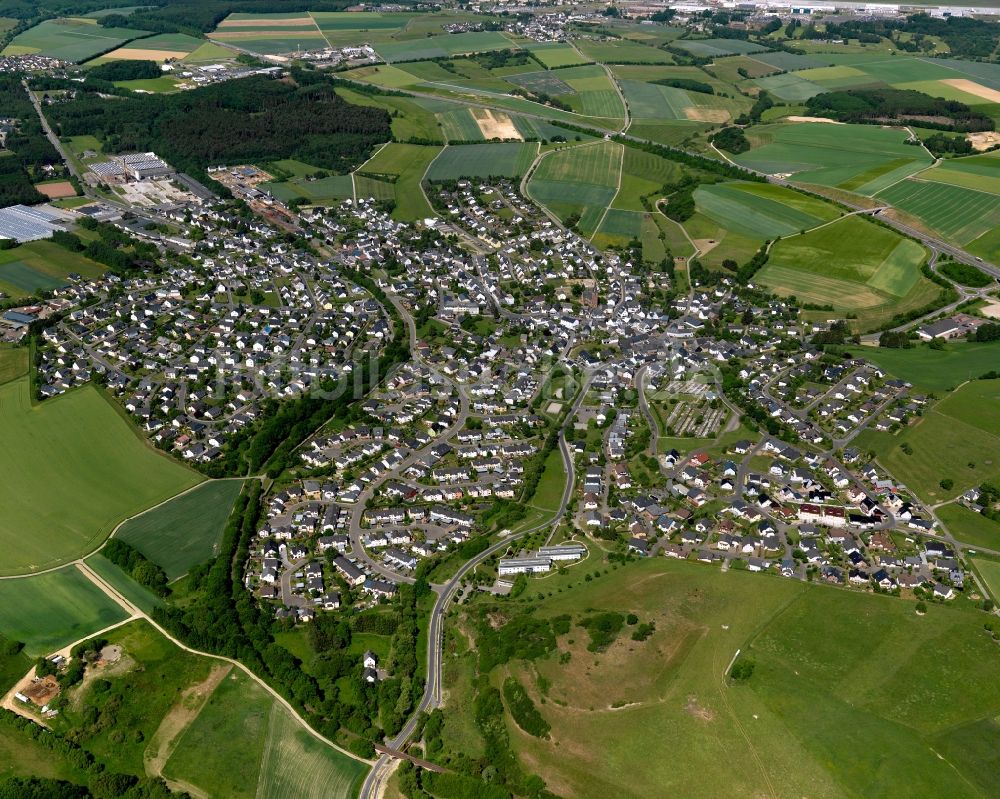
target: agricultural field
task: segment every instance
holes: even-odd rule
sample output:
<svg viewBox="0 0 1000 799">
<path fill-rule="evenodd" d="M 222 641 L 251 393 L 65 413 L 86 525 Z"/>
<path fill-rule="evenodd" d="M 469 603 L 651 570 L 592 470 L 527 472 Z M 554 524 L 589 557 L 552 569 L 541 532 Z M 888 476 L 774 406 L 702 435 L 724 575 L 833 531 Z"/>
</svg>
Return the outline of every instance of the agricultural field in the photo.
<svg viewBox="0 0 1000 799">
<path fill-rule="evenodd" d="M 697 56 L 706 57 L 722 57 L 732 55 L 743 55 L 761 52 L 765 52 L 767 48 L 757 44 L 742 40 L 721 39 L 686 39 L 678 40 L 673 44 Z"/>
<path fill-rule="evenodd" d="M 127 618 L 125 611 L 104 593 L 75 566 L 71 565 L 57 570 L 18 579 L 0 580 L 0 634 L 7 639 L 24 643 L 26 653 L 32 657 L 47 655 L 67 645 Z"/>
<path fill-rule="evenodd" d="M 857 327 L 865 330 L 889 320 L 899 312 L 919 308 L 933 301 L 939 295 L 939 288 L 921 274 L 920 268 L 928 255 L 922 246 L 895 233 L 855 216 L 849 216 L 812 232 L 783 239 L 772 245 L 769 260 L 754 279 L 782 296 L 795 296 L 800 302 L 820 306 L 831 305 L 836 312 L 857 314 Z"/>
<path fill-rule="evenodd" d="M 243 673 L 233 670 L 215 689 L 196 717 L 180 734 L 162 770 L 164 777 L 190 783 L 210 796 L 262 796 L 289 799 L 301 797 L 351 797 L 367 770 L 363 764 L 324 745 L 310 735 L 260 687 Z M 214 754 L 210 760 L 204 756 L 207 750 Z"/>
<path fill-rule="evenodd" d="M 424 194 L 421 183 L 428 168 L 441 151 L 440 147 L 393 143 L 389 143 L 358 169 L 355 174 L 356 182 L 359 175 L 392 184 L 396 205 L 393 215 L 398 219 L 412 221 L 435 216 Z M 366 196 L 359 184 L 356 189 L 358 197 Z"/>
<path fill-rule="evenodd" d="M 0 457 L 0 470 L 6 477 L 0 484 L 0 506 L 6 509 L 0 528 L 0 538 L 7 553 L 0 568 L 1 574 L 17 574 L 53 567 L 91 551 L 111 530 L 115 524 L 200 482 L 201 476 L 150 448 L 97 389 L 89 385 L 33 407 L 31 403 L 29 381 L 23 378 L 0 386 L 0 438 L 5 442 Z"/>
<path fill-rule="evenodd" d="M 567 43 L 557 42 L 539 42 L 526 45 L 526 49 L 531 52 L 532 56 L 548 69 L 552 69 L 589 63 L 588 57 L 579 44 L 575 47 Z M 591 58 L 589 60 L 599 60 Z"/>
<path fill-rule="evenodd" d="M 403 97 L 371 95 L 338 86 L 336 92 L 343 98 L 352 104 L 383 108 L 392 116 L 391 125 L 393 136 L 401 141 L 412 138 L 443 143 L 441 127 L 433 109 L 441 107 L 452 108 L 453 104 L 430 99 L 426 100 Z"/>
<path fill-rule="evenodd" d="M 148 31 L 119 28 L 105 28 L 98 25 L 96 19 L 84 18 L 62 18 L 44 21 L 16 36 L 8 47 L 3 50 L 2 55 L 38 54 L 73 62 L 80 63 L 106 52 L 113 50 L 131 40 L 148 35 Z"/>
<path fill-rule="evenodd" d="M 151 60 L 161 62 L 169 60 L 181 60 L 188 57 L 204 44 L 205 40 L 182 34 L 158 34 L 135 42 L 130 46 L 121 47 L 87 63 L 85 67 L 114 60 Z"/>
<path fill-rule="evenodd" d="M 933 756 L 956 741 L 963 726 L 1000 713 L 1000 687 L 979 677 L 994 659 L 996 646 L 982 628 L 982 617 L 969 611 L 936 605 L 923 617 L 915 614 L 913 602 L 651 558 L 588 581 L 571 570 L 543 581 L 551 596 L 536 604 L 535 615 L 546 619 L 568 613 L 574 622 L 568 635 L 558 636 L 558 652 L 530 663 L 512 662 L 491 675 L 497 685 L 509 673 L 521 682 L 552 731 L 547 738 L 533 738 L 508 719 L 510 745 L 528 772 L 539 774 L 553 792 L 566 796 L 601 797 L 616 794 L 627 783 L 632 795 L 725 796 L 797 796 L 892 795 L 884 786 L 904 786 L 915 795 L 981 796 L 989 793 L 991 774 L 955 770 L 965 765 Z M 470 712 L 475 651 L 450 657 L 447 681 L 445 740 L 482 750 L 478 729 L 465 718 Z M 655 622 L 655 632 L 645 642 L 631 642 L 625 632 L 602 653 L 587 651 L 586 634 L 575 624 L 592 609 L 630 613 Z M 751 677 L 740 684 L 726 679 L 728 666 L 739 649 L 756 663 Z M 1000 727 L 983 728 L 990 747 L 1000 744 Z"/>
<path fill-rule="evenodd" d="M 446 34 L 411 40 L 375 43 L 375 48 L 380 57 L 389 63 L 421 60 L 435 58 L 445 58 L 463 54 L 505 49 L 514 47 L 513 41 L 499 31 L 483 31 L 452 34 Z"/>
<path fill-rule="evenodd" d="M 115 590 L 136 607 L 148 614 L 152 614 L 155 609 L 164 605 L 164 601 L 158 596 L 137 582 L 127 573 L 107 558 L 100 551 L 86 558 L 86 565 L 103 580 L 112 586 Z"/>
<path fill-rule="evenodd" d="M 29 350 L 24 347 L 13 348 L 8 346 L 0 347 L 0 385 L 21 377 L 27 373 Z"/>
<path fill-rule="evenodd" d="M 210 39 L 225 44 L 230 44 L 265 55 L 273 55 L 291 53 L 297 50 L 325 49 L 329 44 L 312 17 L 305 13 L 280 14 L 232 14 L 220 22 L 215 31 L 209 34 Z"/>
<path fill-rule="evenodd" d="M 751 238 L 772 239 L 797 233 L 834 220 L 840 215 L 839 211 L 827 203 L 782 187 L 763 183 L 742 183 L 732 182 L 700 186 L 695 193 L 696 205 L 699 211 L 729 230 Z"/>
<path fill-rule="evenodd" d="M 170 580 L 185 574 L 191 567 L 215 556 L 222 533 L 236 499 L 242 489 L 243 481 L 239 479 L 206 481 L 193 489 L 125 522 L 116 532 L 116 536 L 137 549 L 150 560 L 162 567 Z"/>
<path fill-rule="evenodd" d="M 492 176 L 519 177 L 525 174 L 537 155 L 539 147 L 538 143 L 487 143 L 479 144 L 450 146 L 442 150 L 432 164 L 427 174 L 428 180 L 435 181 L 457 179 L 463 177 L 487 177 Z"/>
<path fill-rule="evenodd" d="M 581 40 L 576 43 L 576 48 L 588 58 L 594 61 L 607 64 L 635 63 L 666 64 L 673 63 L 673 58 L 669 53 L 656 47 L 648 46 L 638 42 L 622 41 L 603 41 Z"/>
<path fill-rule="evenodd" d="M 564 220 L 576 214 L 580 217 L 579 227 L 587 236 L 592 234 L 617 193 L 620 180 L 622 162 L 625 148 L 619 144 L 602 141 L 555 151 L 541 159 L 527 185 L 527 191 L 532 199 L 547 207 L 555 214 Z"/>
<path fill-rule="evenodd" d="M 925 502 L 938 503 L 952 499 L 971 487 L 1000 478 L 1000 402 L 1000 380 L 974 380 L 966 383 L 925 411 L 917 422 L 896 435 L 885 433 L 873 434 L 866 440 L 874 449 L 881 464 Z M 953 487 L 946 490 L 938 484 L 945 479 L 952 479 Z"/>
<path fill-rule="evenodd" d="M 46 240 L 31 242 L 0 252 L 0 291 L 17 298 L 28 296 L 40 290 L 51 290 L 65 286 L 70 282 L 67 278 L 69 274 L 76 273 L 86 278 L 96 278 L 104 273 L 105 268 L 79 254 Z"/>
<path fill-rule="evenodd" d="M 994 597 L 1000 597 L 1000 561 L 983 558 L 974 558 L 972 562 Z"/>
<path fill-rule="evenodd" d="M 848 126 L 823 123 L 791 123 L 783 122 L 751 128 L 747 133 L 753 149 L 732 158 L 740 165 L 773 175 L 789 176 L 797 182 L 835 187 L 865 195 L 873 195 L 902 179 L 930 165 L 932 158 L 923 148 L 906 145 L 907 132 L 901 129 L 859 125 Z"/>
<path fill-rule="evenodd" d="M 943 349 L 937 350 L 923 344 L 907 349 L 870 348 L 864 351 L 865 359 L 873 362 L 892 375 L 911 383 L 917 391 L 938 393 L 951 391 L 961 383 L 979 376 L 996 368 L 1000 358 L 1000 343 L 945 342 Z"/>
</svg>

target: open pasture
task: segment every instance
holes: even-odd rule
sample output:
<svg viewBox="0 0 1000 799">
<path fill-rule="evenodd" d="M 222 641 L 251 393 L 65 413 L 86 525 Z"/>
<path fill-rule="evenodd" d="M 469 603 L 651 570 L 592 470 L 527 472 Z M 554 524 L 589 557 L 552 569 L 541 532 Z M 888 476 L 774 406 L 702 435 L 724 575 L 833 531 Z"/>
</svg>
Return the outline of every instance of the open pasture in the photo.
<svg viewBox="0 0 1000 799">
<path fill-rule="evenodd" d="M 750 151 L 734 157 L 735 161 L 744 166 L 771 174 L 790 175 L 797 181 L 841 188 L 863 194 L 871 195 L 931 164 L 932 160 L 925 150 L 904 144 L 908 135 L 905 130 L 862 125 L 835 125 L 824 123 L 809 122 L 805 123 L 777 123 L 754 128 L 748 137 L 753 145 Z"/>
<path fill-rule="evenodd" d="M 427 176 L 429 180 L 451 180 L 465 177 L 470 178 L 474 177 L 483 178 L 491 176 L 520 177 L 528 170 L 538 151 L 538 143 L 485 143 L 479 144 L 450 146 L 442 150 L 429 169 Z"/>
<path fill-rule="evenodd" d="M 924 221 L 928 226 L 961 245 L 967 244 L 1000 225 L 1000 196 L 949 184 L 909 179 L 880 192 L 877 197 Z M 928 173 L 938 171 L 932 168 Z"/>
<path fill-rule="evenodd" d="M 75 566 L 67 566 L 59 570 L 14 580 L 0 580 L 0 633 L 7 639 L 24 643 L 27 654 L 33 657 L 49 654 L 79 639 L 125 619 L 127 615 L 121 607 L 108 597 Z"/>
<path fill-rule="evenodd" d="M 243 484 L 240 479 L 206 481 L 192 490 L 126 522 L 116 533 L 116 537 L 133 546 L 149 559 L 163 568 L 170 580 L 185 573 L 193 566 L 214 557 L 230 512 Z"/>
<path fill-rule="evenodd" d="M 987 481 L 996 481 L 1000 475 L 1000 436 L 997 432 L 1000 428 L 1000 382 L 993 380 L 973 380 L 954 391 L 925 412 L 917 422 L 897 435 L 882 433 L 872 437 L 879 462 L 925 502 L 938 503 L 952 499 L 972 487 Z M 953 488 L 946 490 L 938 485 L 942 479 L 953 479 Z M 913 453 L 908 454 L 900 447 L 905 442 Z"/>
<path fill-rule="evenodd" d="M 835 208 L 823 202 L 782 187 L 769 184 L 745 183 L 721 183 L 702 186 L 696 190 L 695 199 L 699 210 L 729 229 L 747 236 L 769 239 L 796 233 L 836 219 L 839 213 Z"/>
<path fill-rule="evenodd" d="M 385 61 L 390 63 L 455 56 L 460 54 L 473 53 L 512 48 L 514 43 L 502 33 L 495 31 L 484 31 L 453 34 L 445 34 L 419 39 L 377 43 L 374 48 Z"/>
<path fill-rule="evenodd" d="M 915 615 L 912 602 L 661 559 L 648 559 L 587 582 L 572 573 L 548 580 L 555 593 L 535 609 L 542 618 L 568 614 L 575 620 L 592 609 L 634 614 L 657 625 L 649 640 L 635 644 L 624 634 L 602 654 L 589 653 L 577 627 L 558 639 L 559 651 L 571 653 L 568 662 L 555 654 L 532 663 L 505 667 L 520 680 L 553 730 L 547 739 L 533 738 L 510 723 L 510 743 L 522 762 L 561 795 L 589 798 L 620 794 L 623 783 L 637 796 L 887 796 L 899 789 L 909 794 L 972 797 L 988 794 L 991 774 L 965 775 L 934 755 L 939 745 L 965 724 L 1000 713 L 1000 688 L 977 677 L 993 661 L 995 645 L 982 629 L 982 616 L 937 604 L 924 616 Z M 733 684 L 724 675 L 737 649 L 754 659 L 757 668 L 746 682 Z M 460 699 L 469 690 L 470 671 L 452 669 L 447 689 Z M 984 731 L 991 746 L 1000 744 L 1000 728 Z M 471 703 L 459 701 L 447 715 L 461 713 Z M 473 750 L 480 745 L 472 726 Z"/>
<path fill-rule="evenodd" d="M 951 534 L 959 541 L 965 544 L 1000 551 L 1000 523 L 957 503 L 951 503 L 937 508 L 935 513 Z"/>
<path fill-rule="evenodd" d="M 24 378 L 0 386 L 0 439 L 5 443 L 0 453 L 0 506 L 5 509 L 0 525 L 0 540 L 6 553 L 0 568 L 0 574 L 18 574 L 53 567 L 91 551 L 111 530 L 115 524 L 196 484 L 203 478 L 146 444 L 95 387 L 89 385 L 35 406 L 31 405 L 28 380 Z"/>
<path fill-rule="evenodd" d="M 16 36 L 3 54 L 36 54 L 79 63 L 116 48 L 131 40 L 148 35 L 148 31 L 119 28 L 105 28 L 98 25 L 96 21 L 77 18 L 62 18 L 44 21 Z"/>
<path fill-rule="evenodd" d="M 962 341 L 946 342 L 943 349 L 933 349 L 923 344 L 907 349 L 872 348 L 864 351 L 864 358 L 878 365 L 892 375 L 911 383 L 917 391 L 942 393 L 954 389 L 957 385 L 994 369 L 1000 361 L 1000 343 L 982 343 Z"/>
</svg>

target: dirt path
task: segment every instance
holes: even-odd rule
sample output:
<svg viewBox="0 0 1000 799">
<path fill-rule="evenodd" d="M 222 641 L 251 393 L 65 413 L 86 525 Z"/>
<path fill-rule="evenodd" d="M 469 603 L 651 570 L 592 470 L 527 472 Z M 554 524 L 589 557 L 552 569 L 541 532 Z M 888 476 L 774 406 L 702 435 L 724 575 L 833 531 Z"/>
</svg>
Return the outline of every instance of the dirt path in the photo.
<svg viewBox="0 0 1000 799">
<path fill-rule="evenodd" d="M 148 776 L 161 777 L 163 769 L 189 725 L 196 719 L 212 694 L 225 677 L 231 672 L 232 666 L 228 664 L 216 664 L 212 669 L 207 678 L 200 683 L 190 686 L 183 691 L 161 722 L 144 753 L 144 770 Z"/>
</svg>

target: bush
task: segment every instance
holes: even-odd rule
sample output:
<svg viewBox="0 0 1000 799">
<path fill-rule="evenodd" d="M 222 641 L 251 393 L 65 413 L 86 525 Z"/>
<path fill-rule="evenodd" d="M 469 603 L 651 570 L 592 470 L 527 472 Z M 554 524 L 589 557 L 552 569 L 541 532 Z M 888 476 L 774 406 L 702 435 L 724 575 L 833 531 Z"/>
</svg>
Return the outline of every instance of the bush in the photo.
<svg viewBox="0 0 1000 799">
<path fill-rule="evenodd" d="M 588 650 L 594 652 L 604 651 L 615 639 L 624 624 L 624 617 L 616 612 L 602 612 L 590 616 L 579 622 L 579 626 L 583 627 L 588 631 L 591 640 L 588 646 Z"/>
<path fill-rule="evenodd" d="M 540 714 L 524 688 L 514 677 L 508 677 L 503 683 L 503 695 L 512 717 L 519 727 L 529 734 L 539 738 L 547 738 L 551 727 Z"/>
<path fill-rule="evenodd" d="M 730 678 L 735 681 L 744 682 L 750 679 L 755 669 L 755 664 L 753 660 L 744 656 L 740 656 L 730 669 Z"/>
</svg>

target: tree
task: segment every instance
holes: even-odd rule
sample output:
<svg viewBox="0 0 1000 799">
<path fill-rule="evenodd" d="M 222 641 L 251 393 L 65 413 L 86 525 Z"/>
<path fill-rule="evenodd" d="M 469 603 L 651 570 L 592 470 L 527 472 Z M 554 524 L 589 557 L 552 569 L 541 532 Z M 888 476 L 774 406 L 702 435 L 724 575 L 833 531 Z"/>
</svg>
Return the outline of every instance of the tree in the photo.
<svg viewBox="0 0 1000 799">
<path fill-rule="evenodd" d="M 943 478 L 939 483 L 941 488 L 946 491 L 950 491 L 953 487 L 954 483 L 953 479 L 949 478 Z"/>
<path fill-rule="evenodd" d="M 921 615 L 925 614 L 927 611 L 927 604 L 922 600 L 917 602 L 916 607 L 916 612 Z"/>
</svg>

